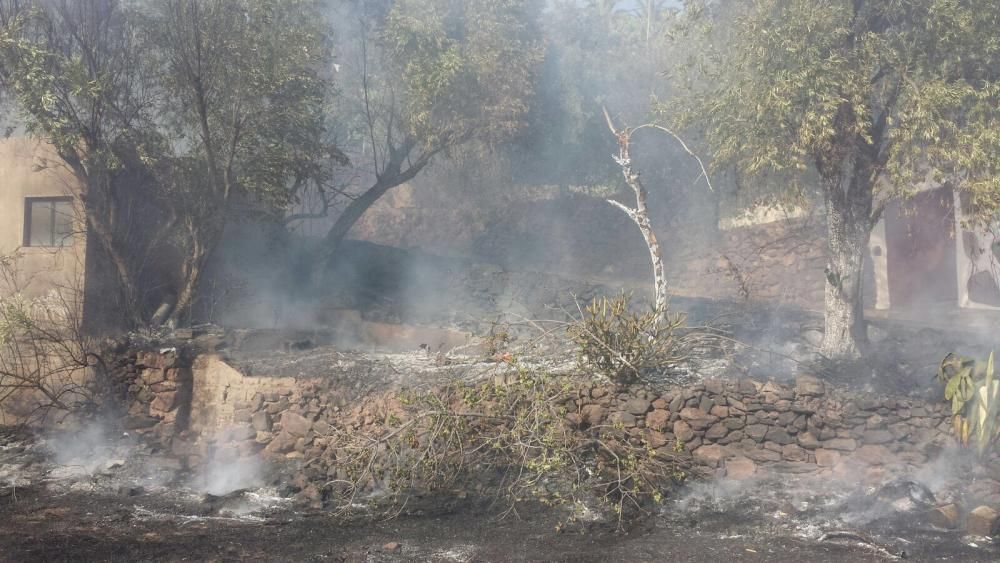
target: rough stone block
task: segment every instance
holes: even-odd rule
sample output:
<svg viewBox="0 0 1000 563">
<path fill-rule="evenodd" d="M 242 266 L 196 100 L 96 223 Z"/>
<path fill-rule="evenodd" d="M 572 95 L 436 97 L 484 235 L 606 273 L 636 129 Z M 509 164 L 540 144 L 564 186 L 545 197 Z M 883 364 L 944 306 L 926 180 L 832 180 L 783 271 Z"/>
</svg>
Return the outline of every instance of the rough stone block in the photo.
<svg viewBox="0 0 1000 563">
<path fill-rule="evenodd" d="M 264 411 L 258 411 L 253 414 L 251 418 L 251 423 L 254 429 L 258 431 L 271 431 L 272 422 L 270 416 Z"/>
<path fill-rule="evenodd" d="M 705 445 L 693 450 L 693 458 L 699 463 L 712 467 L 719 467 L 726 454 L 725 447 L 715 444 L 710 445 Z"/>
<path fill-rule="evenodd" d="M 823 448 L 827 449 L 843 451 L 854 451 L 857 447 L 857 443 L 854 439 L 848 438 L 836 438 L 828 440 L 822 442 Z"/>
<path fill-rule="evenodd" d="M 758 441 L 758 442 L 763 440 L 769 429 L 769 427 L 765 425 L 761 424 L 751 424 L 744 429 L 746 435 L 753 439 Z"/>
<path fill-rule="evenodd" d="M 826 449 L 816 449 L 814 453 L 817 465 L 821 467 L 833 467 L 837 465 L 841 459 L 841 455 L 839 452 Z"/>
<path fill-rule="evenodd" d="M 167 412 L 175 408 L 177 401 L 177 391 L 166 391 L 157 394 L 150 406 L 152 410 Z"/>
<path fill-rule="evenodd" d="M 682 420 L 677 420 L 673 426 L 673 432 L 677 438 L 679 440 L 683 442 L 690 442 L 695 436 L 694 432 L 690 425 Z"/>
<path fill-rule="evenodd" d="M 300 437 L 304 436 L 308 433 L 312 426 L 312 422 L 306 418 L 299 414 L 291 412 L 285 412 L 281 418 L 281 427 L 283 431 L 293 436 Z"/>
<path fill-rule="evenodd" d="M 967 519 L 966 526 L 968 534 L 978 536 L 991 536 L 997 531 L 997 523 L 1000 518 L 1000 514 L 993 508 L 986 506 L 979 506 L 970 513 Z"/>
<path fill-rule="evenodd" d="M 948 529 L 953 529 L 957 527 L 959 515 L 959 509 L 956 504 L 953 503 L 937 507 L 929 513 L 928 518 L 931 524 L 938 527 Z"/>
<path fill-rule="evenodd" d="M 782 445 L 792 444 L 796 442 L 796 439 L 788 434 L 785 430 L 777 427 L 771 427 L 767 432 L 764 439 Z"/>
<path fill-rule="evenodd" d="M 750 478 L 757 472 L 757 464 L 751 459 L 744 457 L 739 457 L 731 459 L 725 461 L 726 477 L 736 480 L 741 480 Z"/>
<path fill-rule="evenodd" d="M 867 444 L 886 444 L 894 441 L 894 437 L 892 433 L 886 430 L 869 430 L 862 433 L 862 441 Z"/>
<path fill-rule="evenodd" d="M 660 409 L 655 409 L 646 416 L 646 426 L 655 430 L 662 430 L 667 427 L 670 418 L 670 414 L 668 411 Z"/>
<path fill-rule="evenodd" d="M 651 405 L 650 401 L 640 398 L 632 398 L 626 402 L 624 409 L 627 413 L 637 416 L 645 415 L 649 410 Z"/>
<path fill-rule="evenodd" d="M 719 440 L 723 438 L 729 433 L 729 429 L 724 425 L 720 423 L 716 423 L 716 424 L 712 426 L 706 431 L 705 439 L 714 441 Z"/>
<path fill-rule="evenodd" d="M 806 449 L 813 450 L 820 447 L 820 443 L 818 439 L 810 432 L 804 432 L 797 435 L 797 441 L 798 445 Z"/>
<path fill-rule="evenodd" d="M 799 462 L 804 462 L 808 460 L 808 452 L 804 449 L 794 444 L 789 444 L 782 447 L 782 458 L 788 461 Z"/>
<path fill-rule="evenodd" d="M 636 417 L 630 413 L 621 411 L 614 411 L 609 417 L 609 421 L 613 424 L 619 424 L 625 428 L 631 428 L 636 426 Z"/>
<path fill-rule="evenodd" d="M 823 381 L 813 376 L 801 376 L 796 378 L 795 383 L 795 394 L 802 396 L 821 396 L 825 394 L 825 385 Z"/>
<path fill-rule="evenodd" d="M 718 418 L 708 414 L 696 408 L 687 407 L 680 411 L 680 415 L 694 430 L 705 430 L 712 424 L 716 422 Z"/>
<path fill-rule="evenodd" d="M 857 449 L 853 455 L 859 461 L 868 465 L 883 465 L 887 463 L 891 455 L 886 446 L 866 444 Z"/>
<path fill-rule="evenodd" d="M 583 423 L 593 426 L 600 425 L 604 420 L 607 415 L 608 409 L 600 405 L 593 405 L 584 405 L 581 410 L 581 415 Z"/>
</svg>

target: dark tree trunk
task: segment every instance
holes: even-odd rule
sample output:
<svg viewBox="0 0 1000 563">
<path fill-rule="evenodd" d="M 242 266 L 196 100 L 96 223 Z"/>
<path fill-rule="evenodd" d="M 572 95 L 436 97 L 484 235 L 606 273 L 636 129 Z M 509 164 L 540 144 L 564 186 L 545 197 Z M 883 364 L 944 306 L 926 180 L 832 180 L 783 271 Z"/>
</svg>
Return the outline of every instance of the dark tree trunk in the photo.
<svg viewBox="0 0 1000 563">
<path fill-rule="evenodd" d="M 343 241 L 353 227 L 369 209 L 388 191 L 413 179 L 445 145 L 431 150 L 425 150 L 413 161 L 408 160 L 417 143 L 411 139 L 407 139 L 399 146 L 390 150 L 390 157 L 373 185 L 350 203 L 339 216 L 324 238 L 312 275 L 313 283 L 319 282 Z"/>
<path fill-rule="evenodd" d="M 403 182 L 384 182 L 380 180 L 350 203 L 338 217 L 334 224 L 325 236 L 322 245 L 322 258 L 320 262 L 324 267 L 337 252 L 341 244 L 355 224 L 360 220 L 370 207 L 376 203 L 381 197 L 391 189 L 401 184 Z"/>
</svg>

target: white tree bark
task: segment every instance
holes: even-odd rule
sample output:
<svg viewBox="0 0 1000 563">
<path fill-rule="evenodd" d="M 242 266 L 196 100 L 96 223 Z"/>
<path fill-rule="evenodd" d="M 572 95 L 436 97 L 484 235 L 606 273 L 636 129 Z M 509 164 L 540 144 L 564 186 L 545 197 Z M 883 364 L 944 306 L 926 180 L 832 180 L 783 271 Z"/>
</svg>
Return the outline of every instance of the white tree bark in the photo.
<svg viewBox="0 0 1000 563">
<path fill-rule="evenodd" d="M 635 196 L 635 207 L 633 208 L 612 199 L 606 200 L 611 204 L 620 209 L 633 220 L 639 228 L 648 248 L 653 269 L 655 306 L 658 313 L 663 316 L 667 311 L 669 296 L 665 275 L 661 250 L 658 240 L 650 222 L 647 205 L 647 192 L 640 179 L 640 175 L 632 166 L 630 152 L 631 130 L 626 127 L 619 131 L 615 127 L 608 112 L 604 108 L 604 113 L 610 130 L 617 137 L 619 148 L 619 154 L 613 157 L 622 169 L 623 175 L 627 184 L 632 188 Z"/>
</svg>

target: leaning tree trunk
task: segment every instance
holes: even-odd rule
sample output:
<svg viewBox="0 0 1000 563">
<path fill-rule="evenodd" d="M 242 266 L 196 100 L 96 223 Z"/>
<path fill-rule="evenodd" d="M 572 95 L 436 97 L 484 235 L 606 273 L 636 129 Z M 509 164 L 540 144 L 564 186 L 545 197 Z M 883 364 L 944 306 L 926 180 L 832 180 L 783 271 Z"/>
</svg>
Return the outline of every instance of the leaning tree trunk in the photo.
<svg viewBox="0 0 1000 563">
<path fill-rule="evenodd" d="M 347 206 L 324 237 L 312 274 L 314 283 L 321 281 L 324 273 L 352 228 L 377 201 L 390 190 L 411 180 L 428 165 L 432 157 L 444 147 L 423 151 L 414 159 L 410 161 L 410 154 L 418 144 L 414 140 L 408 139 L 397 147 L 391 148 L 389 152 L 390 157 L 377 177 L 375 183 Z"/>
<path fill-rule="evenodd" d="M 871 229 L 871 190 L 855 185 L 845 192 L 838 183 L 827 188 L 828 265 L 826 269 L 825 302 L 825 329 L 820 351 L 826 357 L 833 360 L 854 360 L 860 357 L 867 342 L 867 333 L 863 307 L 863 271 L 864 255 Z"/>
<path fill-rule="evenodd" d="M 385 181 L 380 180 L 352 201 L 337 218 L 334 224 L 324 237 L 320 263 L 322 267 L 326 266 L 331 258 L 336 254 L 340 246 L 352 228 L 379 199 L 392 188 L 402 183 L 389 180 Z"/>
</svg>

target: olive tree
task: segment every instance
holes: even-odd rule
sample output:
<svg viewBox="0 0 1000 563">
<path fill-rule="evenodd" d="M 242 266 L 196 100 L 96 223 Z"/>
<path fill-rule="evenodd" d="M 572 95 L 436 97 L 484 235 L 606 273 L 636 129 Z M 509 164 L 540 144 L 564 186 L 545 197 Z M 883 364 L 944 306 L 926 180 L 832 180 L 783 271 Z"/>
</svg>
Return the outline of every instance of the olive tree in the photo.
<svg viewBox="0 0 1000 563">
<path fill-rule="evenodd" d="M 862 353 L 866 338 L 862 299 L 863 254 L 871 231 L 890 198 L 902 196 L 929 177 L 948 182 L 957 190 L 967 191 L 980 217 L 991 215 L 1000 195 L 1000 38 L 995 31 L 1000 23 L 1000 4 L 990 0 L 754 0 L 746 3 L 710 2 L 707 13 L 725 13 L 723 43 L 711 48 L 709 74 L 701 77 L 704 88 L 680 107 L 663 106 L 670 117 L 703 127 L 716 164 L 729 163 L 748 176 L 778 175 L 785 180 L 779 196 L 814 190 L 825 201 L 828 245 L 825 298 L 825 333 L 820 351 L 831 359 L 854 359 Z"/>
</svg>

